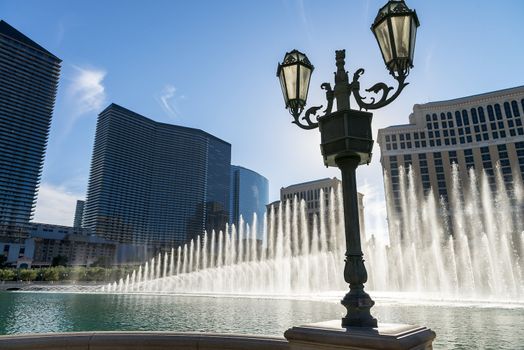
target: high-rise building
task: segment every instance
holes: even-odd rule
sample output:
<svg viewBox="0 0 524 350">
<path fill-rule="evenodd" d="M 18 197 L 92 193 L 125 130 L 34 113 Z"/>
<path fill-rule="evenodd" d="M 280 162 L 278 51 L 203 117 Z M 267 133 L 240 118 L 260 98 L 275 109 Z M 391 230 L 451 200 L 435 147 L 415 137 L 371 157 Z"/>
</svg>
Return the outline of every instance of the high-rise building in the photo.
<svg viewBox="0 0 524 350">
<path fill-rule="evenodd" d="M 461 180 L 467 180 L 468 172 L 472 167 L 477 173 L 484 170 L 493 188 L 496 181 L 496 167 L 500 166 L 503 180 L 510 192 L 515 179 L 521 181 L 524 174 L 524 86 L 446 101 L 416 104 L 409 118 L 410 124 L 393 126 L 379 130 L 378 141 L 381 151 L 381 161 L 384 173 L 388 178 L 386 185 L 386 192 L 391 194 L 391 202 L 387 205 L 398 213 L 402 212 L 400 167 L 411 168 L 418 189 L 426 195 L 431 188 L 436 197 L 447 199 L 452 189 L 453 177 L 451 164 L 455 163 Z"/>
<path fill-rule="evenodd" d="M 206 230 L 223 230 L 229 218 L 230 164 L 231 145 L 201 130 L 156 122 L 115 104 L 112 104 L 100 113 L 97 126 L 91 168 L 83 219 L 83 227 L 90 229 L 92 233 L 113 241 L 160 248 L 173 246 L 183 243 Z"/>
<path fill-rule="evenodd" d="M 54 105 L 60 69 L 61 60 L 4 21 L 0 21 L 0 233 L 28 224 L 33 214 Z"/>
<path fill-rule="evenodd" d="M 269 201 L 269 187 L 268 180 L 263 176 L 254 171 L 245 168 L 240 166 L 231 166 L 231 182 L 230 186 L 231 190 L 230 201 L 231 201 L 230 208 L 231 223 L 238 225 L 241 216 L 246 224 L 253 225 L 253 214 L 257 214 L 257 228 L 260 233 L 263 226 L 264 215 L 266 211 L 266 206 Z"/>
<path fill-rule="evenodd" d="M 294 198 L 305 201 L 305 208 L 309 225 L 311 227 L 315 216 L 319 215 L 322 207 L 327 212 L 331 207 L 338 211 L 334 214 L 337 218 L 342 213 L 338 213 L 339 204 L 330 202 L 341 198 L 337 196 L 342 190 L 342 182 L 335 177 L 333 178 L 327 178 L 296 184 L 281 188 L 280 192 L 281 202 L 288 201 L 293 202 Z M 362 193 L 357 193 L 358 198 L 359 218 L 359 222 L 362 236 L 365 233 L 363 195 Z"/>
<path fill-rule="evenodd" d="M 73 227 L 81 227 L 82 225 L 82 219 L 84 210 L 85 202 L 84 200 L 77 200 L 75 211 L 74 222 Z"/>
</svg>

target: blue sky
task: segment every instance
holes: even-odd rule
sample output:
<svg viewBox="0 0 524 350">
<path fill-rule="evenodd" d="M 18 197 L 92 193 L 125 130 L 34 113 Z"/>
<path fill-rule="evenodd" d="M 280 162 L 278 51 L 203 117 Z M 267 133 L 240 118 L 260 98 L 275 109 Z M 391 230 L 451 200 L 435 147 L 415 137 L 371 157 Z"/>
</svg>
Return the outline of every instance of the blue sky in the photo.
<svg viewBox="0 0 524 350">
<path fill-rule="evenodd" d="M 75 200 L 84 198 L 87 185 L 97 114 L 112 101 L 155 120 L 202 129 L 232 143 L 232 162 L 257 171 L 270 179 L 270 200 L 278 199 L 280 187 L 324 177 L 340 176 L 337 169 L 323 167 L 320 152 L 318 131 L 304 131 L 291 124 L 291 118 L 285 109 L 275 72 L 285 52 L 296 48 L 306 53 L 315 66 L 307 105 L 324 104 L 323 94 L 319 87 L 324 81 L 332 82 L 335 67 L 334 54 L 335 49 L 347 49 L 346 68 L 352 73 L 360 67 L 367 69 L 361 84 L 370 86 L 379 81 L 392 82 L 385 68 L 377 45 L 369 28 L 378 10 L 386 0 L 334 0 L 122 1 L 0 0 L 0 17 L 62 59 L 62 70 L 36 213 L 35 220 L 52 223 L 72 224 Z M 524 84 L 524 26 L 522 22 L 524 4 L 523 0 L 488 1 L 410 0 L 406 3 L 417 10 L 421 23 L 418 34 L 414 68 L 409 78 L 410 84 L 396 102 L 374 113 L 374 130 L 393 124 L 407 123 L 414 104 L 460 97 Z M 371 166 L 358 168 L 359 189 L 367 195 L 368 231 L 381 230 L 384 224 L 383 188 L 378 145 Z"/>
</svg>

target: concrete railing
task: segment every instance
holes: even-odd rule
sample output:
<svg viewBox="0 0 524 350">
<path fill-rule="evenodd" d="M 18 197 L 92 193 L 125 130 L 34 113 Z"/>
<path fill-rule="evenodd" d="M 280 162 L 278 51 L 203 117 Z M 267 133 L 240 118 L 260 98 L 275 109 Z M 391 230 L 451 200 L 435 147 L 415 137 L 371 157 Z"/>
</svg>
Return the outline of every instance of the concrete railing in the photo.
<svg viewBox="0 0 524 350">
<path fill-rule="evenodd" d="M 18 335 L 0 336 L 0 350 L 58 350 L 62 349 L 73 350 L 151 350 L 248 350 L 289 350 L 290 346 L 286 339 L 281 337 L 229 334 L 194 333 L 158 332 L 81 332 L 77 333 L 65 333 Z"/>
</svg>

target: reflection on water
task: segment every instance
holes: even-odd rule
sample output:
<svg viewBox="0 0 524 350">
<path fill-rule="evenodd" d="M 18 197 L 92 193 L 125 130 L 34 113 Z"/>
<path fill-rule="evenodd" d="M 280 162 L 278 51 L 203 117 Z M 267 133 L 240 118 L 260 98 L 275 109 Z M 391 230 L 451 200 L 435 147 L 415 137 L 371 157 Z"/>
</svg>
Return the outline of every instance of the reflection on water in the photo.
<svg viewBox="0 0 524 350">
<path fill-rule="evenodd" d="M 115 330 L 128 331 L 136 330 L 216 332 L 277 335 L 281 336 L 291 326 L 343 317 L 344 308 L 331 298 L 326 301 L 290 300 L 251 298 L 220 298 L 191 296 L 63 294 L 43 293 L 0 293 L 0 334 Z M 461 307 L 445 305 L 427 305 L 400 303 L 388 300 L 375 306 L 373 312 L 380 322 L 395 323 L 408 323 L 427 326 L 437 332 L 435 349 L 518 349 L 524 342 L 522 327 L 524 323 L 524 308 L 472 307 Z"/>
</svg>

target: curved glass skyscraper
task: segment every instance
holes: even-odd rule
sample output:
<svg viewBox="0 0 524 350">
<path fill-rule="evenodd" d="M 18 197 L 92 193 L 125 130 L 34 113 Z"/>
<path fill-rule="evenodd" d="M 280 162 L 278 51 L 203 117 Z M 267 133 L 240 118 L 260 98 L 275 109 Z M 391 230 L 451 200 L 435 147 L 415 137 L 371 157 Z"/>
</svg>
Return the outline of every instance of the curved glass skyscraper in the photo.
<svg viewBox="0 0 524 350">
<path fill-rule="evenodd" d="M 201 130 L 156 122 L 115 104 L 112 104 L 99 114 L 88 188 L 83 218 L 83 225 L 102 237 L 122 243 L 141 244 L 158 247 L 171 247 L 183 243 L 206 230 L 223 230 L 228 219 L 229 189 L 229 174 L 231 145 Z"/>
<path fill-rule="evenodd" d="M 246 224 L 253 225 L 253 214 L 257 213 L 258 226 L 257 224 L 260 233 L 264 222 L 264 215 L 266 211 L 266 206 L 269 201 L 269 187 L 268 180 L 263 176 L 252 170 L 239 166 L 231 166 L 231 202 L 230 206 L 231 218 L 231 222 L 238 225 L 241 216 Z"/>
<path fill-rule="evenodd" d="M 28 223 L 32 216 L 45 153 L 59 76 L 61 60 L 12 27 L 4 21 L 0 21 L 0 233 L 7 229 Z"/>
</svg>

